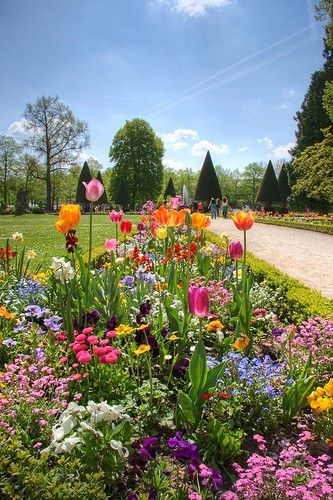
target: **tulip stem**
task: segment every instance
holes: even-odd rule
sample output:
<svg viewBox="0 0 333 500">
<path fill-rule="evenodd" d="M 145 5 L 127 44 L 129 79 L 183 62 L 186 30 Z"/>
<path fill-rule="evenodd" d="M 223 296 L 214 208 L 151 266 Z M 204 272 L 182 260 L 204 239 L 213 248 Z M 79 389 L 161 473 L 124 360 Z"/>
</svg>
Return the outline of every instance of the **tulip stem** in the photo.
<svg viewBox="0 0 333 500">
<path fill-rule="evenodd" d="M 92 252 L 92 228 L 93 206 L 93 202 L 91 202 L 90 205 L 90 211 L 89 230 L 89 245 L 88 264 L 88 268 L 90 269 L 91 258 Z"/>
</svg>

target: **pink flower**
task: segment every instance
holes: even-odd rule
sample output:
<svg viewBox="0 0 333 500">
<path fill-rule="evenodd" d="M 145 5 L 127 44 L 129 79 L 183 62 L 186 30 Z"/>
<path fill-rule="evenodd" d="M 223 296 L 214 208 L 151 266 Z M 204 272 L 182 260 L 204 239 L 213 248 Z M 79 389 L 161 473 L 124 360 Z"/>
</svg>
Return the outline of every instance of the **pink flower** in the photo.
<svg viewBox="0 0 333 500">
<path fill-rule="evenodd" d="M 176 209 L 178 208 L 180 204 L 180 200 L 179 197 L 172 197 L 170 200 L 170 206 L 172 209 Z"/>
<path fill-rule="evenodd" d="M 77 335 L 75 340 L 77 341 L 75 342 L 81 342 L 86 340 L 87 336 L 84 334 L 79 334 L 80 335 Z"/>
<path fill-rule="evenodd" d="M 113 338 L 117 336 L 117 334 L 115 330 L 110 330 L 112 331 L 108 331 L 106 334 L 106 337 L 109 338 Z"/>
<path fill-rule="evenodd" d="M 123 211 L 121 210 L 118 212 L 114 210 L 113 210 L 109 212 L 109 216 L 111 220 L 111 221 L 116 223 L 121 222 L 123 215 Z"/>
<path fill-rule="evenodd" d="M 95 202 L 99 200 L 103 194 L 104 192 L 104 187 L 102 183 L 98 180 L 96 179 L 92 179 L 87 185 L 87 183 L 83 181 L 83 185 L 85 186 L 86 191 L 85 195 L 87 200 L 91 202 Z"/>
<path fill-rule="evenodd" d="M 92 336 L 88 336 L 87 341 L 90 345 L 92 345 L 97 344 L 99 340 L 98 336 L 94 335 L 90 335 Z"/>
<path fill-rule="evenodd" d="M 111 364 L 115 363 L 118 359 L 117 355 L 113 352 L 109 352 L 105 357 L 104 362 L 110 364 Z"/>
<path fill-rule="evenodd" d="M 78 352 L 87 350 L 87 346 L 85 344 L 79 343 L 74 343 L 74 346 L 73 344 L 72 348 L 75 353 L 79 353 Z"/>
<path fill-rule="evenodd" d="M 202 287 L 190 286 L 188 290 L 188 305 L 190 313 L 195 316 L 200 317 L 208 316 L 209 312 L 210 303 L 209 299 L 208 290 L 206 287 Z"/>
<path fill-rule="evenodd" d="M 66 363 L 68 361 L 68 357 L 66 356 L 64 356 L 59 359 L 59 363 L 62 364 Z"/>
<path fill-rule="evenodd" d="M 230 255 L 233 260 L 238 260 L 242 258 L 244 252 L 243 249 L 242 245 L 239 241 L 235 241 L 230 243 L 229 248 Z"/>
<path fill-rule="evenodd" d="M 87 327 L 83 329 L 82 334 L 86 335 L 90 335 L 93 331 L 93 328 L 91 327 Z"/>
<path fill-rule="evenodd" d="M 107 251 L 112 252 L 110 251 L 115 251 L 117 247 L 117 240 L 115 239 L 106 239 L 104 245 Z"/>
<path fill-rule="evenodd" d="M 78 361 L 82 364 L 86 364 L 90 362 L 92 358 L 90 353 L 87 351 L 79 351 L 76 356 Z"/>
</svg>

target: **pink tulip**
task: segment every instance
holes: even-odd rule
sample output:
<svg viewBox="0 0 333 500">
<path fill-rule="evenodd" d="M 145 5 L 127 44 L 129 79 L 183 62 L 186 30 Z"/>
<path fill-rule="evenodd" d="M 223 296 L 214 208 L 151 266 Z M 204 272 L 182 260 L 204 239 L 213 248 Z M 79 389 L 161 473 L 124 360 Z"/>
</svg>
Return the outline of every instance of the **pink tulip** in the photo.
<svg viewBox="0 0 333 500">
<path fill-rule="evenodd" d="M 115 239 L 106 239 L 104 245 L 106 249 L 108 252 L 115 251 L 117 247 L 117 240 Z"/>
<path fill-rule="evenodd" d="M 121 210 L 118 212 L 114 210 L 113 210 L 109 212 L 109 216 L 112 222 L 118 223 L 121 222 L 123 215 L 123 211 Z"/>
<path fill-rule="evenodd" d="M 210 303 L 209 299 L 208 290 L 206 287 L 201 287 L 191 286 L 188 290 L 188 305 L 190 313 L 195 316 L 200 317 L 208 316 L 209 312 Z"/>
<path fill-rule="evenodd" d="M 87 185 L 87 183 L 83 181 L 83 185 L 85 186 L 86 191 L 85 195 L 87 200 L 91 202 L 95 202 L 98 201 L 103 194 L 104 192 L 104 187 L 102 183 L 98 180 L 96 179 L 92 179 Z"/>
<path fill-rule="evenodd" d="M 121 221 L 120 225 L 120 229 L 122 233 L 127 234 L 131 232 L 132 226 L 132 222 L 130 221 Z"/>
<path fill-rule="evenodd" d="M 230 255 L 233 260 L 238 260 L 242 258 L 244 251 L 242 245 L 239 241 L 235 241 L 230 243 L 229 248 Z"/>
<path fill-rule="evenodd" d="M 180 200 L 179 197 L 172 197 L 170 200 L 170 206 L 172 209 L 176 209 L 178 208 L 180 204 Z"/>
<path fill-rule="evenodd" d="M 159 227 L 159 225 L 157 223 L 153 222 L 151 224 L 151 232 L 152 236 L 156 238 L 156 234 L 157 236 L 156 232 Z"/>
</svg>

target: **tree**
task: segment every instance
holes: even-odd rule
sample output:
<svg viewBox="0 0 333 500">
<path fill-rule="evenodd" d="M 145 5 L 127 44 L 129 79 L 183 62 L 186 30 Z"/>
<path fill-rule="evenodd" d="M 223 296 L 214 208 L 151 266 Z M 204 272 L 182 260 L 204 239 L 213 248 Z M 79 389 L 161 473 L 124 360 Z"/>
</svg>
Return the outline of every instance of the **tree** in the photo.
<svg viewBox="0 0 333 500">
<path fill-rule="evenodd" d="M 308 204 L 309 208 L 316 209 L 322 212 L 327 211 L 330 204 L 333 204 L 333 134 L 329 128 L 324 131 L 324 140 L 305 149 L 293 163 L 293 167 L 297 175 L 297 179 L 296 183 L 293 187 L 293 192 L 297 193 L 305 193 L 308 199 Z"/>
<path fill-rule="evenodd" d="M 201 169 L 199 177 L 195 194 L 195 199 L 199 201 L 206 202 L 208 203 L 211 197 L 218 198 L 222 198 L 221 190 L 219 182 L 209 151 L 208 150 L 205 159 Z"/>
<path fill-rule="evenodd" d="M 272 203 L 281 201 L 281 197 L 277 180 L 273 165 L 271 161 L 269 161 L 260 185 L 256 199 L 256 201 L 263 204 L 266 210 L 270 210 Z"/>
<path fill-rule="evenodd" d="M 11 137 L 3 135 L 4 136 L 0 136 L 0 171 L 3 181 L 2 191 L 3 195 L 3 202 L 5 206 L 7 206 L 8 196 L 8 182 L 9 176 L 17 166 L 19 157 L 19 153 L 21 152 L 21 146 Z"/>
<path fill-rule="evenodd" d="M 98 180 L 102 183 L 104 187 L 104 191 L 102 196 L 101 197 L 98 201 L 99 204 L 102 205 L 107 205 L 108 203 L 108 201 L 105 186 L 103 182 L 102 176 L 100 171 L 98 171 L 97 176 L 97 180 Z"/>
<path fill-rule="evenodd" d="M 89 167 L 87 162 L 85 161 L 82 168 L 77 184 L 76 199 L 76 203 L 87 205 L 87 200 L 85 194 L 86 191 L 83 182 L 89 183 L 92 179 L 92 178 Z"/>
<path fill-rule="evenodd" d="M 278 184 L 281 197 L 281 201 L 283 205 L 283 208 L 286 209 L 287 201 L 287 200 L 291 193 L 286 165 L 283 163 L 277 181 L 278 179 Z"/>
<path fill-rule="evenodd" d="M 172 178 L 170 177 L 166 188 L 164 192 L 164 198 L 165 200 L 168 196 L 175 197 L 176 195 L 176 193 Z"/>
<path fill-rule="evenodd" d="M 126 121 L 125 125 L 116 133 L 111 146 L 109 155 L 111 160 L 115 162 L 111 182 L 111 187 L 112 195 L 115 200 L 119 193 L 120 178 L 126 181 L 130 204 L 133 209 L 137 204 L 141 204 L 147 199 L 155 199 L 160 194 L 163 182 L 163 167 L 162 160 L 164 152 L 164 148 L 162 140 L 155 134 L 149 123 L 141 119 L 137 118 L 130 121 Z"/>
<path fill-rule="evenodd" d="M 252 162 L 245 167 L 244 172 L 242 172 L 241 177 L 243 181 L 243 193 L 244 191 L 246 202 L 248 199 L 253 207 L 256 200 L 256 195 L 265 171 L 265 169 L 262 164 L 256 163 L 257 162 Z"/>
<path fill-rule="evenodd" d="M 81 121 L 75 118 L 69 107 L 60 101 L 58 97 L 43 96 L 36 99 L 36 102 L 27 104 L 24 115 L 26 122 L 26 129 L 28 136 L 27 142 L 45 162 L 45 176 L 41 177 L 46 184 L 46 210 L 52 210 L 52 175 L 72 163 L 82 149 L 89 145 L 88 127 L 86 122 Z"/>
<path fill-rule="evenodd" d="M 123 210 L 127 210 L 129 206 L 130 202 L 130 200 L 126 181 L 122 178 L 118 177 L 115 179 L 111 177 L 111 188 L 113 195 L 113 200 L 116 205 L 121 206 Z"/>
</svg>

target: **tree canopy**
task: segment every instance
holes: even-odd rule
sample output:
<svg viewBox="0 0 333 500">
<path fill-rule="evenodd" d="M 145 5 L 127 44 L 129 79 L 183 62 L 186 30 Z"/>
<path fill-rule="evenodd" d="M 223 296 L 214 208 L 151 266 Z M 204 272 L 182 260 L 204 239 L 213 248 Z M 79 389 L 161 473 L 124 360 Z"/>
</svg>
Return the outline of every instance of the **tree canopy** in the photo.
<svg viewBox="0 0 333 500">
<path fill-rule="evenodd" d="M 17 167 L 18 163 L 18 156 L 21 151 L 21 146 L 11 137 L 3 135 L 4 136 L 0 136 L 0 172 L 2 179 L 2 184 L 1 188 L 3 201 L 4 205 L 7 206 L 8 200 L 8 183 L 9 177 Z"/>
<path fill-rule="evenodd" d="M 83 182 L 89 183 L 92 179 L 92 178 L 89 167 L 87 161 L 85 161 L 81 170 L 77 185 L 76 198 L 76 202 L 82 204 L 86 205 L 87 204 L 87 200 L 85 194 L 86 191 Z"/>
<path fill-rule="evenodd" d="M 28 103 L 26 107 L 24 115 L 28 137 L 27 143 L 34 149 L 39 157 L 44 160 L 45 174 L 41 178 L 46 182 L 46 206 L 47 210 L 52 210 L 52 175 L 70 164 L 76 159 L 77 155 L 81 150 L 89 145 L 88 127 L 86 122 L 76 119 L 69 107 L 60 101 L 58 97 L 43 96 L 38 98 L 34 103 Z"/>
<path fill-rule="evenodd" d="M 208 150 L 205 159 L 201 169 L 199 177 L 195 194 L 195 200 L 204 202 L 208 202 L 212 197 L 217 198 L 222 198 L 221 190 L 218 178 L 212 161 L 211 156 Z"/>
<path fill-rule="evenodd" d="M 103 181 L 101 172 L 99 171 L 98 170 L 97 176 L 97 180 L 98 180 L 102 183 L 104 187 L 104 191 L 101 197 L 98 201 L 98 204 L 101 205 L 107 205 L 108 203 L 108 201 L 105 186 Z"/>
<path fill-rule="evenodd" d="M 269 161 L 260 185 L 256 199 L 256 201 L 263 204 L 265 209 L 270 209 L 272 203 L 281 201 L 281 197 L 277 180 L 273 165 L 271 161 Z"/>
<path fill-rule="evenodd" d="M 278 179 L 278 184 L 281 197 L 281 200 L 284 205 L 285 208 L 287 201 L 287 200 L 291 193 L 291 188 L 290 188 L 288 175 L 286 166 L 283 162 L 277 181 Z"/>
<path fill-rule="evenodd" d="M 164 192 L 164 199 L 168 197 L 168 196 L 175 197 L 176 195 L 176 193 L 172 178 L 170 177 L 166 188 Z"/>
<path fill-rule="evenodd" d="M 162 160 L 164 152 L 164 148 L 162 140 L 157 136 L 147 121 L 137 118 L 130 121 L 126 121 L 125 125 L 116 133 L 111 146 L 109 154 L 111 161 L 115 162 L 111 179 L 111 191 L 114 202 L 119 193 L 120 179 L 126 180 L 126 182 L 130 205 L 133 209 L 137 204 L 141 204 L 147 199 L 156 199 L 161 192 L 163 181 L 163 167 Z M 118 203 L 122 204 L 120 199 Z"/>
</svg>

